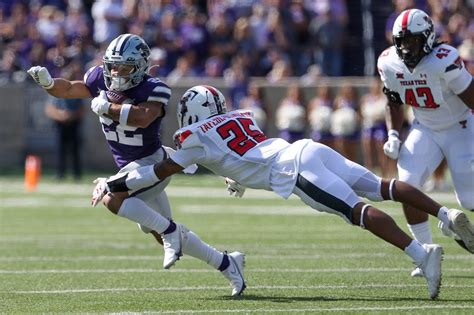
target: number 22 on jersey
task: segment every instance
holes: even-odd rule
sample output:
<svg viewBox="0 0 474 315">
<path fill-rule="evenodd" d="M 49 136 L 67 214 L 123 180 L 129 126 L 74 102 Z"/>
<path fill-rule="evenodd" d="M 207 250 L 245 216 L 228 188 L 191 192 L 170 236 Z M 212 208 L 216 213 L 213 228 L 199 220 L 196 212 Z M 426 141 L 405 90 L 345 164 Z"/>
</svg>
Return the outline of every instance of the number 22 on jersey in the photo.
<svg viewBox="0 0 474 315">
<path fill-rule="evenodd" d="M 103 130 L 107 140 L 110 141 L 114 141 L 123 144 L 133 146 L 143 146 L 143 135 L 134 133 L 137 127 L 125 126 L 120 125 L 112 120 L 104 117 L 100 117 L 100 120 L 103 126 Z"/>
</svg>

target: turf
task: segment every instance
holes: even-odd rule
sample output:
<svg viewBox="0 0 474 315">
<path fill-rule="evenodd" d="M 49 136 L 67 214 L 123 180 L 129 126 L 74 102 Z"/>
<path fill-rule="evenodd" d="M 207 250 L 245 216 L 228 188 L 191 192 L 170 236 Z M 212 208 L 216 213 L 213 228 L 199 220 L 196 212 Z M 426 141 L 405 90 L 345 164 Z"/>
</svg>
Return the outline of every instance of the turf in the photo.
<svg viewBox="0 0 474 315">
<path fill-rule="evenodd" d="M 399 250 L 373 237 L 369 232 L 348 225 L 336 216 L 315 212 L 294 197 L 286 201 L 268 192 L 248 190 L 242 199 L 229 197 L 222 182 L 217 176 L 175 176 L 168 189 L 175 220 L 185 224 L 209 243 L 222 250 L 246 252 L 247 261 L 245 273 L 248 287 L 242 298 L 231 298 L 228 283 L 219 273 L 204 263 L 190 257 L 183 257 L 171 271 L 161 270 L 162 251 L 152 237 L 145 235 L 131 222 L 113 215 L 102 206 L 90 207 L 91 177 L 79 183 L 58 183 L 51 179 L 43 179 L 35 192 L 24 192 L 21 177 L 0 177 L 0 313 L 167 313 L 171 314 L 218 313 L 256 314 L 319 313 L 373 313 L 472 314 L 474 310 L 474 258 L 448 238 L 443 237 L 436 227 L 436 220 L 431 220 L 434 241 L 444 246 L 443 284 L 439 300 L 430 301 L 424 279 L 412 279 L 409 275 L 412 265 L 408 257 Z M 377 205 L 391 214 L 405 231 L 406 225 L 398 204 L 386 202 Z M 457 207 L 453 193 L 439 193 L 432 196 L 450 207 Z"/>
</svg>

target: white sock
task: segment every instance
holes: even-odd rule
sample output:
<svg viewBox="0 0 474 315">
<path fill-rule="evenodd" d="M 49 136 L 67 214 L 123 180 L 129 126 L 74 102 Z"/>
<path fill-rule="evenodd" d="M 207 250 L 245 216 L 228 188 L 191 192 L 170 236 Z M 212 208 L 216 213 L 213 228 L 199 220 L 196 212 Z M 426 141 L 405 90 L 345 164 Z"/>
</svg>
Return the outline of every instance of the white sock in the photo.
<svg viewBox="0 0 474 315">
<path fill-rule="evenodd" d="M 421 243 L 427 244 L 431 244 L 433 243 L 430 228 L 429 222 L 428 220 L 426 221 L 418 224 L 412 225 L 409 224 L 407 225 L 411 233 L 415 239 Z"/>
<path fill-rule="evenodd" d="M 183 241 L 182 248 L 183 253 L 191 256 L 201 260 L 205 262 L 216 269 L 221 265 L 223 257 L 223 253 L 217 250 L 211 246 L 204 242 L 192 231 L 188 231 L 185 236 Z"/>
<path fill-rule="evenodd" d="M 134 197 L 130 197 L 124 200 L 117 214 L 128 219 L 157 232 L 161 233 L 167 229 L 170 223 L 168 219 L 167 219 L 151 208 L 143 201 L 141 199 Z"/>
<path fill-rule="evenodd" d="M 423 261 L 426 255 L 426 251 L 422 244 L 419 242 L 415 240 L 413 240 L 404 250 L 405 253 L 412 258 L 416 265 L 420 265 Z"/>
<path fill-rule="evenodd" d="M 449 222 L 448 215 L 449 209 L 446 207 L 444 206 L 440 208 L 438 213 L 437 216 L 440 221 L 444 224 L 449 227 Z"/>
</svg>

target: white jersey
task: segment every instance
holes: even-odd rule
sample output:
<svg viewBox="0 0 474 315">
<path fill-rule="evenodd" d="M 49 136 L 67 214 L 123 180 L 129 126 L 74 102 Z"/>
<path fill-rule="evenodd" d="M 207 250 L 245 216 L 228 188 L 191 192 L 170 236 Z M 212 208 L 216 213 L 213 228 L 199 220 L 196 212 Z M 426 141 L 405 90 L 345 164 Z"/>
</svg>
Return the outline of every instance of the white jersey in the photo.
<svg viewBox="0 0 474 315">
<path fill-rule="evenodd" d="M 300 141 L 291 145 L 283 139 L 272 138 L 268 139 L 259 128 L 251 111 L 233 111 L 226 114 L 215 116 L 180 129 L 176 132 L 174 137 L 177 148 L 176 153 L 171 156 L 172 160 L 183 167 L 187 167 L 193 164 L 200 164 L 215 173 L 232 179 L 247 187 L 257 189 L 272 190 L 286 199 L 291 194 L 295 184 L 298 170 L 299 156 L 307 141 Z"/>
<path fill-rule="evenodd" d="M 433 130 L 444 130 L 466 119 L 469 109 L 457 95 L 463 92 L 470 84 L 472 77 L 466 69 L 457 51 L 454 47 L 445 44 L 441 44 L 433 49 L 430 54 L 422 58 L 418 65 L 410 72 L 398 55 L 394 46 L 385 50 L 378 58 L 378 70 L 381 78 L 386 88 L 399 93 L 401 99 L 404 103 L 412 106 L 416 120 L 423 125 Z"/>
</svg>

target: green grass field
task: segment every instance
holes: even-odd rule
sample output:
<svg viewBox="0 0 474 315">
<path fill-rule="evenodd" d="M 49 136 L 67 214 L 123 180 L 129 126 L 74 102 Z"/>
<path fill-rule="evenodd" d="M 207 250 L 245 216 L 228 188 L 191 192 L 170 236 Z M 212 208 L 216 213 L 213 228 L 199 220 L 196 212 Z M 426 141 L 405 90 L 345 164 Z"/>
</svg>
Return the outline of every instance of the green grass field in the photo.
<svg viewBox="0 0 474 315">
<path fill-rule="evenodd" d="M 268 192 L 248 190 L 242 200 L 229 197 L 221 180 L 217 176 L 176 176 L 167 190 L 173 208 L 175 220 L 185 224 L 209 243 L 220 249 L 244 251 L 247 258 L 245 274 L 248 286 L 243 298 L 231 299 L 228 283 L 219 273 L 200 261 L 184 256 L 171 271 L 162 270 L 162 252 L 151 236 L 145 235 L 131 221 L 112 215 L 101 205 L 96 208 L 90 207 L 90 193 L 94 186 L 88 182 L 56 184 L 52 179 L 42 181 L 34 193 L 25 193 L 21 177 L 0 177 L 0 313 L 155 313 L 178 314 L 243 313 L 247 314 L 330 313 L 379 313 L 474 314 L 474 258 L 454 242 L 442 236 L 436 227 L 436 220 L 431 220 L 434 240 L 444 246 L 443 283 L 439 300 L 430 301 L 424 279 L 412 279 L 409 274 L 412 268 L 409 258 L 399 250 L 377 239 L 368 232 L 348 225 L 338 217 L 319 213 L 308 208 L 296 198 L 286 201 Z M 392 215 L 406 232 L 406 225 L 399 205 L 391 202 L 377 205 Z M 432 195 L 447 206 L 456 207 L 455 197 L 447 192 Z"/>
</svg>

